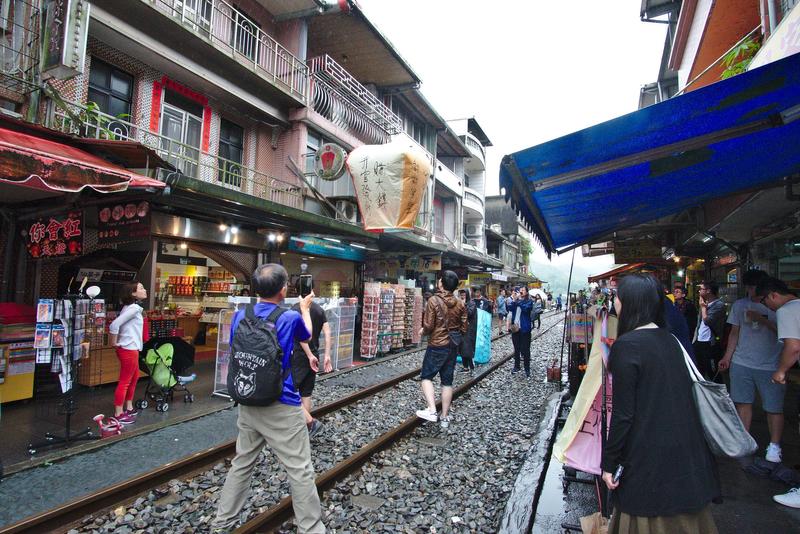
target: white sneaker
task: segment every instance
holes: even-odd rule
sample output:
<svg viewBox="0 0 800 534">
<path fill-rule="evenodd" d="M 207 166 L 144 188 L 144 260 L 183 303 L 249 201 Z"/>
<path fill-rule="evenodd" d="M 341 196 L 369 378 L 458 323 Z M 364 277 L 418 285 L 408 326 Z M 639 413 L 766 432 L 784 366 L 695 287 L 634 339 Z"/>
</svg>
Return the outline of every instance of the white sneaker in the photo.
<svg viewBox="0 0 800 534">
<path fill-rule="evenodd" d="M 790 507 L 795 508 L 800 508 L 800 487 L 798 488 L 794 488 L 785 494 L 779 495 L 774 496 L 773 499 L 780 504 Z"/>
<path fill-rule="evenodd" d="M 440 421 L 440 426 L 442 430 L 446 430 L 449 428 L 450 424 L 450 418 L 449 416 L 445 416 L 440 418 L 439 423 Z"/>
<path fill-rule="evenodd" d="M 774 443 L 770 443 L 766 451 L 765 459 L 769 462 L 776 463 L 780 463 L 782 459 L 782 450 L 780 445 Z"/>
<path fill-rule="evenodd" d="M 428 421 L 435 422 L 437 421 L 437 415 L 436 410 L 432 411 L 428 409 L 421 410 L 416 410 L 416 416 L 420 418 L 424 419 Z"/>
</svg>

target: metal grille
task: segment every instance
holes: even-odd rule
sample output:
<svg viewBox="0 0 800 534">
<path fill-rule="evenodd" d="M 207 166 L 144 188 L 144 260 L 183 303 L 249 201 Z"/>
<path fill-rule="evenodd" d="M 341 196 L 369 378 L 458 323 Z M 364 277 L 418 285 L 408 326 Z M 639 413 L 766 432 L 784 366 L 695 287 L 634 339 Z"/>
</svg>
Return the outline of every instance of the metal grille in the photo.
<svg viewBox="0 0 800 534">
<path fill-rule="evenodd" d="M 356 79 L 349 72 L 327 55 L 323 55 L 308 61 L 312 77 L 311 92 L 313 106 L 315 110 L 339 126 L 349 130 L 355 135 L 369 142 L 384 143 L 388 141 L 390 136 L 399 133 L 402 127 L 402 120 Z"/>
<path fill-rule="evenodd" d="M 781 0 L 780 4 L 781 10 L 784 16 L 793 8 L 797 5 L 800 4 L 800 0 Z"/>
<path fill-rule="evenodd" d="M 258 27 L 254 21 L 223 0 L 141 0 L 152 5 L 159 11 L 180 23 L 183 27 L 209 40 L 214 46 L 223 50 L 229 55 L 275 85 L 283 89 L 304 104 L 308 102 L 308 67 L 284 47 Z"/>
<path fill-rule="evenodd" d="M 0 84 L 4 89 L 20 95 L 28 94 L 38 86 L 39 78 L 39 37 L 41 13 L 37 2 L 30 0 L 0 0 L 0 29 L 2 33 L 0 37 Z"/>
</svg>

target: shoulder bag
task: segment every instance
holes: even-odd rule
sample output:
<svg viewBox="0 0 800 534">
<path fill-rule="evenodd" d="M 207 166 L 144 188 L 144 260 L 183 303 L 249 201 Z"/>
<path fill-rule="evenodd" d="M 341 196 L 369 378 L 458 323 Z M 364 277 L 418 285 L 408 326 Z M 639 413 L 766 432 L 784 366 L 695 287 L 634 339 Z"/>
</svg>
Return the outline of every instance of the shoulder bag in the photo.
<svg viewBox="0 0 800 534">
<path fill-rule="evenodd" d="M 744 457 L 751 454 L 757 450 L 757 443 L 745 429 L 724 384 L 706 381 L 696 367 L 683 345 L 675 338 L 677 344 L 683 352 L 685 364 L 692 382 L 692 391 L 697 411 L 706 440 L 711 450 L 715 455 L 736 458 Z"/>
</svg>

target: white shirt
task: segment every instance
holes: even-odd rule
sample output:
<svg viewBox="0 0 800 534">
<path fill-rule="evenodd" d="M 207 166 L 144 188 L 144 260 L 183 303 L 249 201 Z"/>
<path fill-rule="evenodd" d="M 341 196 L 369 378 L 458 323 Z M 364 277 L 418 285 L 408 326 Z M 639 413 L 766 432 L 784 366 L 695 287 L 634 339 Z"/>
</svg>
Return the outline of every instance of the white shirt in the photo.
<svg viewBox="0 0 800 534">
<path fill-rule="evenodd" d="M 117 336 L 116 346 L 120 347 L 124 349 L 141 351 L 143 346 L 143 308 L 135 303 L 123 307 L 120 313 L 117 317 L 109 326 L 109 332 Z"/>
<path fill-rule="evenodd" d="M 779 308 L 776 313 L 777 319 L 777 335 L 780 340 L 788 339 L 800 339 L 800 299 L 792 299 Z"/>
<path fill-rule="evenodd" d="M 698 327 L 697 341 L 704 342 L 708 342 L 712 341 L 713 336 L 711 328 L 702 320 L 702 313 L 701 315 Z M 716 299 L 716 300 L 708 303 L 707 308 L 711 306 L 715 301 L 720 299 Z"/>
</svg>

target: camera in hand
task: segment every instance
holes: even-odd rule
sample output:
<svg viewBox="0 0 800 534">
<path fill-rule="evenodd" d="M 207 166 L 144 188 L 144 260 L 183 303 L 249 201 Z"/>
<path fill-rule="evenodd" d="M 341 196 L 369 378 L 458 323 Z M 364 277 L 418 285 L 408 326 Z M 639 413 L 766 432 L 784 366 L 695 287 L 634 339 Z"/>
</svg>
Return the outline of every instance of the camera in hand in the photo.
<svg viewBox="0 0 800 534">
<path fill-rule="evenodd" d="M 313 289 L 313 279 L 312 275 L 308 274 L 302 274 L 299 278 L 299 292 L 301 297 L 304 297 L 311 293 Z"/>
<path fill-rule="evenodd" d="M 618 466 L 613 475 L 613 476 L 612 480 L 614 484 L 618 483 L 624 469 L 622 465 L 618 465 Z"/>
</svg>

